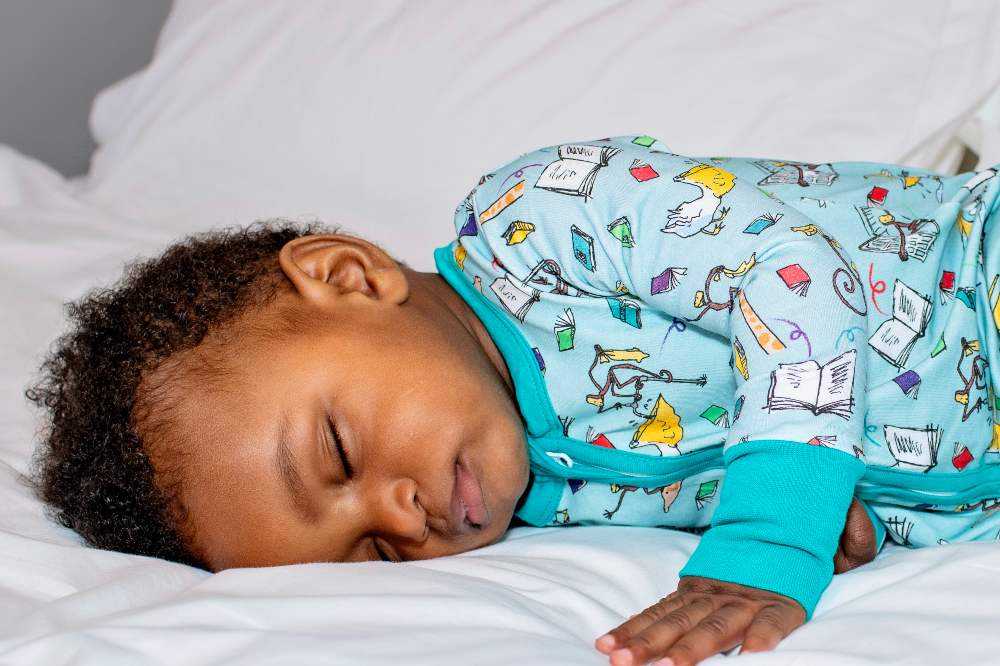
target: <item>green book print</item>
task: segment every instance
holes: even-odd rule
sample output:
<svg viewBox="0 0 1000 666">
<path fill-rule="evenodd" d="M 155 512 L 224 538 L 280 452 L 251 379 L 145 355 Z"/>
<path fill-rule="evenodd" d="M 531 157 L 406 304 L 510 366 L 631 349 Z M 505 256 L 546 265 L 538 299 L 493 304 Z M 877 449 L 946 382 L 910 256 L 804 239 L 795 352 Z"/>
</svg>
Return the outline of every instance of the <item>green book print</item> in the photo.
<svg viewBox="0 0 1000 666">
<path fill-rule="evenodd" d="M 570 350 L 574 347 L 575 329 L 575 318 L 571 309 L 567 308 L 564 313 L 557 318 L 554 325 L 554 329 L 559 352 Z"/>
<path fill-rule="evenodd" d="M 720 406 L 712 404 L 699 415 L 716 425 L 720 425 L 724 427 L 728 427 L 728 413 L 726 409 Z"/>
<path fill-rule="evenodd" d="M 635 247 L 635 243 L 628 218 L 624 216 L 616 219 L 607 226 L 607 230 L 619 241 L 624 248 L 631 248 Z"/>
</svg>

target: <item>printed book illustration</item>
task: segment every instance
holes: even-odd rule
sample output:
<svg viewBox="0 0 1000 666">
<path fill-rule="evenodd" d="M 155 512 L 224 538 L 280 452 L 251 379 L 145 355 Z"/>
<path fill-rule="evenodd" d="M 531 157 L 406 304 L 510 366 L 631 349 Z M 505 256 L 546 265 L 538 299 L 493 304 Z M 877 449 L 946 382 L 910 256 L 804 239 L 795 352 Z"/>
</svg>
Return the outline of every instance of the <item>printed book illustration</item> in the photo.
<svg viewBox="0 0 1000 666">
<path fill-rule="evenodd" d="M 941 438 L 941 429 L 929 426 L 922 428 L 913 428 L 885 425 L 883 429 L 888 450 L 896 461 L 893 467 L 910 470 L 925 472 L 937 465 L 937 456 Z"/>
<path fill-rule="evenodd" d="M 769 411 L 791 409 L 808 409 L 815 414 L 830 413 L 848 420 L 853 408 L 853 382 L 857 353 L 857 349 L 850 349 L 822 365 L 811 359 L 803 362 L 783 364 L 771 372 L 771 380 L 766 407 Z"/>
<path fill-rule="evenodd" d="M 778 222 L 784 215 L 783 213 L 774 214 L 769 212 L 759 216 L 749 225 L 742 231 L 749 234 L 758 235 L 763 231 L 769 228 Z"/>
<path fill-rule="evenodd" d="M 687 271 L 686 267 L 672 266 L 666 268 L 659 274 L 651 278 L 650 293 L 652 295 L 671 291 L 677 287 L 680 281 L 681 276 L 686 275 Z"/>
<path fill-rule="evenodd" d="M 794 184 L 804 187 L 812 185 L 830 185 L 837 179 L 838 174 L 830 163 L 813 164 L 800 162 L 767 160 L 758 160 L 753 164 L 769 174 L 757 185 Z"/>
<path fill-rule="evenodd" d="M 654 179 L 659 177 L 659 173 L 649 164 L 638 159 L 634 159 L 629 169 L 630 174 L 639 182 L 643 182 Z"/>
<path fill-rule="evenodd" d="M 891 214 L 881 208 L 854 206 L 871 238 L 859 245 L 860 250 L 872 252 L 881 252 L 898 254 L 902 257 L 913 257 L 923 262 L 926 258 L 939 234 L 939 229 L 936 223 L 920 223 L 916 230 L 912 230 L 912 224 L 897 222 Z"/>
<path fill-rule="evenodd" d="M 571 228 L 572 245 L 574 257 L 586 268 L 591 271 L 595 271 L 596 260 L 593 237 L 583 231 L 574 224 Z"/>
<path fill-rule="evenodd" d="M 912 370 L 908 370 L 893 378 L 893 380 L 904 394 L 911 398 L 916 399 L 921 382 L 921 378 L 919 374 Z"/>
<path fill-rule="evenodd" d="M 734 353 L 733 358 L 733 362 L 736 368 L 745 381 L 749 379 L 749 371 L 747 361 L 747 357 L 743 346 L 738 337 L 734 337 L 733 344 Z"/>
<path fill-rule="evenodd" d="M 719 480 L 717 479 L 703 482 L 698 487 L 695 497 L 696 508 L 699 510 L 703 509 L 708 502 L 716 496 L 718 489 Z"/>
<path fill-rule="evenodd" d="M 725 428 L 730 427 L 728 411 L 724 408 L 718 405 L 712 404 L 699 415 L 715 425 Z"/>
<path fill-rule="evenodd" d="M 511 223 L 503 233 L 502 235 L 508 246 L 521 243 L 527 238 L 527 236 L 535 230 L 535 225 L 531 223 L 518 220 Z"/>
<path fill-rule="evenodd" d="M 589 198 L 598 172 L 602 167 L 607 166 L 610 159 L 622 149 L 610 146 L 595 146 L 574 144 L 560 145 L 558 151 L 559 159 L 547 165 L 534 186 L 555 192 Z"/>
<path fill-rule="evenodd" d="M 899 368 L 903 367 L 917 339 L 925 334 L 927 325 L 931 317 L 932 302 L 908 286 L 897 278 L 894 283 L 893 296 L 893 317 L 883 322 L 868 340 L 869 345 L 891 364 Z"/>
<path fill-rule="evenodd" d="M 636 328 L 641 328 L 641 309 L 638 303 L 632 300 L 625 298 L 608 297 L 606 299 L 613 317 Z"/>
<path fill-rule="evenodd" d="M 554 325 L 554 331 L 556 338 L 559 352 L 570 350 L 574 348 L 575 328 L 575 317 L 571 309 L 566 308 L 563 315 L 558 316 Z"/>
<path fill-rule="evenodd" d="M 794 263 L 777 270 L 776 272 L 789 289 L 800 296 L 805 297 L 811 282 L 811 278 L 807 271 L 801 267 L 799 263 Z"/>
<path fill-rule="evenodd" d="M 904 516 L 892 516 L 886 519 L 886 525 L 889 531 L 893 536 L 893 540 L 901 545 L 906 546 L 910 545 L 909 539 L 914 523 Z"/>
<path fill-rule="evenodd" d="M 618 240 L 623 248 L 631 248 L 635 247 L 635 241 L 633 237 L 630 222 L 626 216 L 622 216 L 611 222 L 607 227 L 608 232 Z"/>
<path fill-rule="evenodd" d="M 497 278 L 491 283 L 490 288 L 497 297 L 502 306 L 519 320 L 523 322 L 528 311 L 532 305 L 540 300 L 540 291 L 527 285 L 508 273 L 507 275 Z"/>
</svg>

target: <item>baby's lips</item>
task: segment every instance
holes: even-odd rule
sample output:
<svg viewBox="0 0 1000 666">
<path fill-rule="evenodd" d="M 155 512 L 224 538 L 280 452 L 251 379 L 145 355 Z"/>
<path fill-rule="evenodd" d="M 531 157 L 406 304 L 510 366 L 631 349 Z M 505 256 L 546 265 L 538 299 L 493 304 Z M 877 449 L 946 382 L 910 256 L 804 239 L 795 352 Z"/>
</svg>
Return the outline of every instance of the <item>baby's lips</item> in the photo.
<svg viewBox="0 0 1000 666">
<path fill-rule="evenodd" d="M 463 461 L 459 460 L 456 469 L 456 487 L 455 491 L 463 507 L 465 514 L 470 522 L 482 527 L 489 522 L 490 516 L 485 504 L 481 485 L 479 481 L 468 469 Z"/>
</svg>

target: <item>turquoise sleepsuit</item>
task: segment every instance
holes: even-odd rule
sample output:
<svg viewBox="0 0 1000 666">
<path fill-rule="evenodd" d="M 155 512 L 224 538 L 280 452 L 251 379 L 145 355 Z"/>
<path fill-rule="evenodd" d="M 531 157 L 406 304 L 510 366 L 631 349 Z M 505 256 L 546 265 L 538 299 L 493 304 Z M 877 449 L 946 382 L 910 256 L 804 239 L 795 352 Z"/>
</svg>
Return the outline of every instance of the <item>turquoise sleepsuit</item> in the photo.
<svg viewBox="0 0 1000 666">
<path fill-rule="evenodd" d="M 682 572 L 776 591 L 800 602 L 810 616 L 833 574 L 833 557 L 852 496 L 862 499 L 880 537 L 913 547 L 956 541 L 999 538 L 1000 448 L 994 368 L 1000 323 L 1000 253 L 985 242 L 998 215 L 996 170 L 953 176 L 871 162 L 804 163 L 785 160 L 679 156 L 651 137 L 640 134 L 566 143 L 531 151 L 483 176 L 455 211 L 457 239 L 434 252 L 438 271 L 479 316 L 508 364 L 525 427 L 533 475 L 516 515 L 530 525 L 615 524 L 707 530 Z"/>
</svg>

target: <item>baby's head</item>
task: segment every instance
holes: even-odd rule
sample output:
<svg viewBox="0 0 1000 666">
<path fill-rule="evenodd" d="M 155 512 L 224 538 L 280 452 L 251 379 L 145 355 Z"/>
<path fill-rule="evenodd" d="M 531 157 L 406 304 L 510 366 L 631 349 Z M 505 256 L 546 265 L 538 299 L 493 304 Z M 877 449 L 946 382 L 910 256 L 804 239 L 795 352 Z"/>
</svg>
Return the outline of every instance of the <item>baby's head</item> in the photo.
<svg viewBox="0 0 1000 666">
<path fill-rule="evenodd" d="M 211 569 L 321 561 L 402 560 L 427 559 L 495 543 L 505 532 L 530 479 L 524 430 L 506 365 L 478 318 L 438 274 L 416 272 L 367 241 L 326 228 L 277 221 L 192 236 L 172 245 L 158 258 L 130 265 L 114 288 L 94 290 L 67 308 L 73 325 L 48 352 L 39 382 L 27 391 L 28 398 L 49 411 L 31 480 L 53 516 L 96 547 L 165 558 Z M 475 506 L 465 516 L 456 478 L 459 463 L 479 480 L 489 517 L 478 526 Z"/>
</svg>

